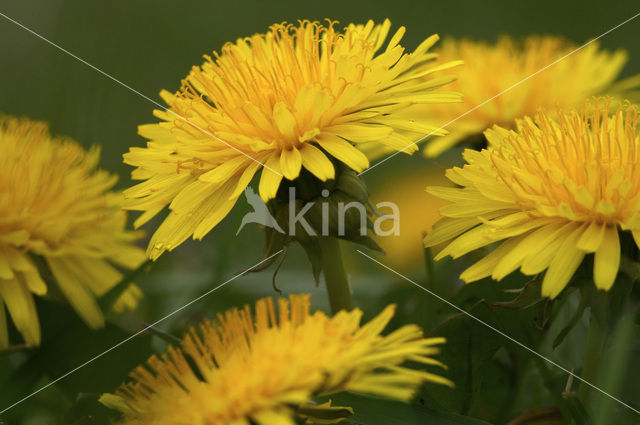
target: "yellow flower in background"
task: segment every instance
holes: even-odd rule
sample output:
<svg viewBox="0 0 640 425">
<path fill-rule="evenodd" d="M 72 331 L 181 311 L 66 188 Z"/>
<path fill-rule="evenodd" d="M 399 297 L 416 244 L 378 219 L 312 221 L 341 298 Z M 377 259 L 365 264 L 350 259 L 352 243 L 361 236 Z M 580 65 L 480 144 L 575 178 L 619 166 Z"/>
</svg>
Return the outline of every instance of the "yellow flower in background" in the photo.
<svg viewBox="0 0 640 425">
<path fill-rule="evenodd" d="M 179 424 L 206 423 L 222 425 L 255 423 L 260 425 L 293 424 L 297 407 L 311 402 L 314 397 L 349 391 L 404 401 L 408 401 L 421 383 L 430 382 L 451 385 L 449 380 L 428 372 L 403 367 L 402 363 L 407 360 L 428 365 L 443 365 L 430 357 L 439 351 L 435 346 L 444 342 L 442 338 L 423 338 L 421 329 L 414 325 L 406 325 L 385 336 L 380 335 L 395 312 L 391 305 L 365 325 L 360 326 L 361 310 L 343 311 L 331 317 L 320 311 L 310 314 L 309 295 L 291 295 L 288 301 L 280 298 L 277 312 L 271 298 L 258 300 L 253 315 L 249 306 L 219 314 L 216 323 L 206 320 L 186 335 L 180 349 L 170 347 L 167 354 L 151 357 L 145 366 L 141 366 L 132 372 L 131 381 L 122 385 L 115 393 L 101 396 L 101 403 L 124 412 L 120 424 Z M 193 361 L 189 365 L 187 356 Z"/>
<path fill-rule="evenodd" d="M 586 98 L 596 95 L 614 95 L 640 85 L 638 77 L 627 80 L 626 84 L 613 85 L 627 60 L 627 53 L 621 49 L 613 52 L 600 49 L 596 41 L 558 62 L 475 110 L 469 111 L 580 47 L 559 37 L 549 36 L 531 36 L 520 42 L 504 35 L 494 44 L 464 40 L 444 40 L 438 52 L 442 60 L 462 59 L 466 64 L 458 70 L 458 79 L 451 87 L 464 95 L 464 103 L 445 105 L 425 111 L 425 115 L 436 116 L 439 127 L 455 120 L 446 127 L 450 134 L 430 139 L 423 150 L 427 156 L 436 156 L 468 137 L 481 134 L 486 128 L 496 125 L 511 129 L 515 127 L 515 119 L 525 116 L 534 116 L 540 106 L 550 111 L 555 108 L 569 109 L 580 106 Z"/>
<path fill-rule="evenodd" d="M 466 150 L 463 155 L 467 163 L 463 168 L 454 167 L 447 171 L 447 177 L 462 188 L 429 188 L 429 193 L 452 202 L 440 210 L 443 216 L 425 240 L 425 245 L 430 246 L 454 239 L 435 259 L 449 255 L 456 258 L 476 249 L 504 240 L 493 252 L 463 272 L 460 279 L 470 282 L 489 276 L 499 280 L 518 268 L 526 275 L 534 275 L 546 271 L 542 285 L 542 295 L 553 298 L 557 296 L 568 283 L 586 254 L 594 253 L 593 279 L 597 288 L 607 291 L 613 285 L 619 268 L 620 254 L 619 230 L 630 231 L 640 246 L 640 113 L 637 106 L 625 104 L 610 114 L 609 99 L 597 99 L 584 104 L 582 111 L 560 112 L 555 120 L 542 110 L 533 121 L 527 117 L 517 121 L 517 131 L 509 131 L 498 126 L 486 131 L 489 147 L 481 152 Z"/>
<path fill-rule="evenodd" d="M 430 231 L 433 225 L 440 217 L 439 209 L 448 203 L 437 197 L 424 193 L 425 187 L 433 185 L 446 186 L 453 186 L 451 182 L 444 176 L 440 164 L 433 163 L 419 170 L 404 172 L 398 170 L 393 172 L 393 177 L 385 179 L 384 183 L 370 186 L 372 194 L 370 198 L 373 205 L 384 202 L 391 202 L 397 205 L 399 216 L 397 232 L 393 232 L 391 226 L 382 226 L 383 235 L 377 235 L 375 240 L 385 252 L 385 263 L 397 270 L 408 271 L 418 267 L 424 269 L 424 262 L 423 241 L 424 234 Z M 383 208 L 379 212 L 384 215 L 390 213 Z"/>
<path fill-rule="evenodd" d="M 34 260 L 35 256 L 43 258 L 61 292 L 87 324 L 95 328 L 104 325 L 104 317 L 94 297 L 102 295 L 122 279 L 121 273 L 114 267 L 135 268 L 144 260 L 143 251 L 131 244 L 139 237 L 137 233 L 125 230 L 126 215 L 121 209 L 121 195 L 108 191 L 117 181 L 117 176 L 96 169 L 100 151 L 95 148 L 87 152 L 73 140 L 51 136 L 45 123 L 0 116 L 0 347 L 8 346 L 8 336 L 5 307 L 28 345 L 38 345 L 41 339 L 40 328 L 33 295 L 46 295 L 50 282 L 45 282 Z M 140 295 L 138 287 L 131 286 L 116 303 L 116 309 L 135 307 Z"/>
<path fill-rule="evenodd" d="M 227 44 L 212 58 L 206 55 L 204 64 L 193 68 L 177 94 L 160 93 L 171 109 L 167 112 L 155 110 L 160 123 L 139 126 L 139 133 L 149 140 L 146 148 L 132 148 L 124 157 L 126 163 L 137 167 L 131 178 L 143 181 L 125 192 L 127 209 L 145 211 L 134 223 L 139 227 L 168 206 L 170 212 L 151 239 L 147 253 L 153 259 L 174 248 L 191 236 L 200 240 L 226 216 L 256 173 L 260 170 L 259 193 L 265 202 L 274 197 L 283 178 L 293 181 L 305 169 L 322 181 L 336 177 L 331 157 L 359 172 L 370 166 L 368 159 L 356 146 L 372 152 L 377 147 L 393 150 L 404 149 L 419 136 L 435 130 L 409 105 L 460 101 L 460 94 L 436 90 L 454 79 L 449 76 L 430 77 L 433 73 L 460 64 L 453 62 L 431 67 L 436 55 L 427 51 L 439 39 L 434 34 L 409 54 L 398 44 L 406 31 L 403 26 L 385 43 L 391 24 L 387 19 L 383 24 L 350 25 L 342 32 L 336 31 L 334 21 L 325 26 L 316 22 L 302 21 L 298 25 L 276 24 L 265 34 L 259 34 Z"/>
</svg>

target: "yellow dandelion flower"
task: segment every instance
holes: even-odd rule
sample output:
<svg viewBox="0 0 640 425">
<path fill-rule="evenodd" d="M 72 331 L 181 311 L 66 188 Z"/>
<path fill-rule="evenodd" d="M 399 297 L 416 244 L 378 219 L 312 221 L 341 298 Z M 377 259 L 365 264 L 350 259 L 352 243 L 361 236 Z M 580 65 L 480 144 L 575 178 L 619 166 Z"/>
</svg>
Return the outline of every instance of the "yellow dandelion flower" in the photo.
<svg viewBox="0 0 640 425">
<path fill-rule="evenodd" d="M 160 93 L 171 109 L 155 112 L 161 123 L 139 126 L 139 133 L 149 140 L 146 148 L 132 148 L 124 157 L 126 163 L 137 167 L 131 177 L 145 181 L 125 191 L 127 209 L 144 211 L 135 224 L 140 226 L 169 205 L 170 213 L 151 239 L 147 254 L 153 259 L 180 244 L 190 236 L 200 240 L 225 217 L 254 176 L 262 168 L 258 191 L 265 202 L 275 197 L 282 179 L 295 180 L 304 168 L 323 182 L 336 176 L 331 157 L 360 172 L 369 166 L 368 158 L 355 146 L 380 146 L 390 149 L 403 149 L 415 139 L 412 135 L 429 133 L 433 129 L 409 105 L 460 101 L 459 94 L 437 90 L 454 78 L 448 76 L 428 77 L 457 63 L 430 66 L 436 56 L 427 50 L 439 39 L 435 34 L 423 42 L 410 54 L 398 44 L 406 31 L 402 26 L 384 47 L 391 23 L 387 20 L 382 24 L 350 25 L 342 32 L 336 31 L 334 21 L 325 26 L 316 22 L 302 21 L 296 26 L 277 23 L 265 34 L 259 34 L 224 45 L 220 54 L 205 57 L 204 64 L 193 68 L 177 94 Z"/>
<path fill-rule="evenodd" d="M 549 36 L 531 36 L 520 43 L 507 36 L 503 36 L 494 45 L 466 40 L 445 40 L 438 53 L 444 62 L 452 58 L 464 60 L 465 64 L 458 72 L 458 79 L 451 87 L 464 94 L 464 102 L 431 109 L 425 113 L 436 117 L 440 126 L 456 120 L 446 127 L 449 131 L 448 135 L 432 139 L 424 146 L 426 156 L 436 156 L 467 137 L 479 135 L 493 124 L 510 129 L 515 127 L 515 118 L 534 115 L 540 107 L 549 109 L 558 107 L 565 109 L 579 107 L 586 98 L 596 95 L 608 94 L 614 95 L 617 89 L 612 86 L 627 61 L 627 53 L 621 49 L 611 52 L 600 49 L 597 41 L 565 58 L 473 111 L 469 111 L 580 47 L 559 37 Z"/>
<path fill-rule="evenodd" d="M 123 412 L 122 424 L 183 424 L 187 423 L 284 425 L 295 424 L 295 407 L 309 403 L 314 397 L 345 391 L 351 391 L 405 401 L 409 400 L 418 386 L 426 381 L 452 385 L 449 380 L 428 372 L 406 368 L 402 363 L 407 360 L 428 365 L 443 365 L 430 357 L 439 351 L 435 346 L 444 342 L 442 338 L 423 339 L 421 330 L 416 325 L 406 325 L 385 336 L 380 335 L 395 312 L 391 305 L 367 324 L 360 326 L 361 310 L 342 311 L 331 318 L 321 311 L 309 313 L 309 295 L 291 295 L 289 300 L 279 299 L 277 313 L 272 298 L 258 300 L 253 315 L 248 305 L 241 310 L 232 309 L 218 316 L 217 322 L 203 321 L 197 330 L 191 329 L 183 340 L 181 349 L 171 348 L 161 357 L 152 356 L 145 366 L 140 366 L 132 372 L 130 382 L 124 384 L 113 394 L 106 394 L 100 399 L 104 404 Z"/>
<path fill-rule="evenodd" d="M 396 205 L 400 213 L 400 218 L 394 225 L 390 222 L 385 226 L 381 226 L 381 231 L 377 233 L 375 240 L 385 252 L 385 262 L 393 268 L 402 271 L 408 271 L 417 267 L 424 267 L 424 253 L 422 247 L 422 241 L 423 235 L 431 230 L 433 225 L 440 217 L 439 208 L 447 204 L 444 200 L 428 194 L 424 194 L 425 186 L 435 185 L 452 186 L 451 182 L 438 169 L 428 167 L 419 171 L 399 172 L 380 185 L 372 188 L 371 202 L 374 206 L 379 203 L 390 202 Z M 382 208 L 379 213 L 390 213 Z M 423 193 L 420 197 L 415 195 Z"/>
<path fill-rule="evenodd" d="M 487 256 L 463 272 L 461 278 L 468 283 L 489 276 L 498 280 L 519 268 L 525 275 L 534 275 L 546 271 L 542 285 L 542 295 L 553 298 L 566 286 L 587 253 L 594 253 L 593 279 L 597 288 L 607 290 L 613 285 L 619 268 L 620 254 L 619 230 L 631 231 L 637 245 L 640 241 L 640 169 L 637 165 L 640 158 L 640 113 L 637 106 L 626 104 L 609 114 L 609 100 L 597 99 L 593 102 L 585 102 L 582 111 L 560 112 L 555 120 L 542 110 L 534 120 L 527 117 L 517 121 L 517 131 L 509 131 L 498 126 L 485 132 L 490 147 L 480 152 L 466 149 L 464 156 L 467 163 L 463 168 L 454 167 L 447 171 L 447 177 L 462 188 L 429 188 L 430 193 L 452 202 L 440 210 L 442 216 L 424 242 L 428 246 L 455 239 L 438 254 L 437 259 L 449 255 L 456 258 L 471 251 L 502 240 L 506 240 Z"/>
<path fill-rule="evenodd" d="M 108 191 L 116 182 L 117 176 L 96 169 L 100 152 L 95 148 L 87 152 L 73 140 L 50 136 L 46 123 L 0 116 L 0 347 L 7 347 L 8 339 L 5 307 L 28 345 L 37 345 L 40 341 L 40 327 L 32 294 L 45 295 L 48 289 L 32 256 L 43 258 L 61 292 L 87 324 L 95 328 L 103 325 L 104 319 L 95 297 L 103 294 L 121 280 L 121 275 L 113 265 L 135 269 L 144 259 L 143 251 L 130 243 L 139 236 L 125 229 L 126 214 L 120 209 L 121 195 Z M 119 309 L 135 306 L 140 293 L 138 287 L 131 287 L 116 304 Z"/>
</svg>

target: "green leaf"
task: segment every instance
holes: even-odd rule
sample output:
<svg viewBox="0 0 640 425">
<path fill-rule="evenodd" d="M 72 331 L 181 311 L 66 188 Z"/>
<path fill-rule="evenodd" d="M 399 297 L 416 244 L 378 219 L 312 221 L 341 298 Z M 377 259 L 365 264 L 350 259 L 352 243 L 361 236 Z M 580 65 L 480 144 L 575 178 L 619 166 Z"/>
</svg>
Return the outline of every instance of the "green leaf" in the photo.
<svg viewBox="0 0 640 425">
<path fill-rule="evenodd" d="M 131 283 L 132 283 L 141 276 L 149 271 L 153 262 L 152 260 L 147 260 L 141 264 L 138 268 L 132 271 L 99 299 L 99 304 L 103 312 L 107 312 L 111 310 L 113 306 L 124 292 L 128 289 Z"/>
<path fill-rule="evenodd" d="M 98 400 L 101 394 L 79 394 L 74 404 L 65 415 L 65 423 L 76 425 L 108 425 L 113 424 L 120 415 L 120 413 L 101 404 Z"/>
<path fill-rule="evenodd" d="M 601 361 L 595 384 L 610 394 L 625 401 L 632 402 L 637 400 L 637 390 L 625 397 L 622 393 L 625 382 L 637 382 L 629 375 L 636 368 L 631 364 L 634 341 L 637 345 L 638 326 L 634 324 L 630 317 L 625 317 L 619 321 L 613 336 L 609 350 Z M 595 391 L 591 391 L 590 399 L 595 425 L 602 425 L 630 423 L 636 422 L 638 418 L 637 414 L 604 394 Z"/>
<path fill-rule="evenodd" d="M 324 404 L 320 405 L 305 404 L 297 408 L 296 413 L 304 419 L 309 419 L 313 420 L 313 423 L 326 423 L 324 424 L 339 423 L 343 419 L 353 416 L 354 412 L 351 407 L 339 406 L 330 406 L 328 402 Z"/>
<path fill-rule="evenodd" d="M 446 364 L 448 368 L 442 375 L 455 382 L 455 389 L 451 389 L 433 385 L 427 385 L 420 394 L 429 407 L 447 410 L 463 414 L 468 414 L 477 406 L 481 398 L 488 395 L 502 397 L 508 396 L 508 392 L 505 388 L 506 382 L 500 385 L 495 381 L 497 376 L 502 377 L 504 373 L 492 360 L 495 354 L 505 341 L 503 336 L 465 314 L 460 313 L 451 317 L 431 332 L 429 336 L 441 336 L 447 339 L 438 358 Z M 468 313 L 494 327 L 503 328 L 493 310 L 483 300 L 470 307 Z M 493 412 L 494 416 L 498 417 L 498 412 Z"/>
<path fill-rule="evenodd" d="M 563 404 L 569 412 L 573 420 L 576 425 L 592 425 L 593 422 L 587 411 L 582 403 L 579 398 L 574 394 L 563 396 L 564 402 Z"/>
<path fill-rule="evenodd" d="M 554 402 L 567 422 L 577 425 L 591 425 L 592 421 L 582 402 L 572 393 L 567 393 L 563 392 L 563 388 L 559 380 L 566 379 L 566 373 L 557 369 L 550 370 L 544 360 L 536 356 L 534 360 L 544 380 L 545 385 Z"/>
<path fill-rule="evenodd" d="M 534 279 L 526 283 L 524 287 L 514 291 L 511 290 L 507 292 L 514 292 L 518 294 L 513 300 L 502 302 L 495 302 L 491 305 L 513 310 L 524 309 L 532 306 L 544 300 L 541 294 L 542 279 L 538 278 L 539 279 Z"/>
<path fill-rule="evenodd" d="M 552 343 L 552 349 L 557 348 L 562 342 L 571 330 L 575 327 L 582 317 L 586 306 L 586 298 L 583 296 L 581 296 L 580 303 L 578 307 L 569 322 L 565 325 L 554 339 Z"/>
<path fill-rule="evenodd" d="M 82 393 L 99 393 L 112 391 L 125 380 L 129 372 L 136 366 L 144 362 L 151 355 L 150 341 L 151 335 L 147 333 L 137 336 L 117 347 L 111 348 L 129 338 L 130 333 L 111 323 L 98 330 L 89 329 L 69 307 L 63 304 L 40 299 L 37 306 L 43 328 L 44 338 L 40 347 L 35 350 L 8 379 L 0 393 L 0 406 L 10 405 L 30 393 L 43 375 L 52 381 L 69 374 L 55 383 L 73 401 Z"/>
</svg>

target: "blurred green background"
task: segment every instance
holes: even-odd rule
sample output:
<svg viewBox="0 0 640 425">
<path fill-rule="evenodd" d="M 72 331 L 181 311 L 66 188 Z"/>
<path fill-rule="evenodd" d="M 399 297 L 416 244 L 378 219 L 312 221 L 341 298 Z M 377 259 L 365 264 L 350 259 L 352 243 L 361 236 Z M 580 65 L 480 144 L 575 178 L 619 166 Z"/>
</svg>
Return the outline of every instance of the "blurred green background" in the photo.
<svg viewBox="0 0 640 425">
<path fill-rule="evenodd" d="M 0 12 L 15 20 L 143 94 L 162 104 L 157 94 L 162 89 L 175 91 L 191 66 L 200 64 L 202 55 L 219 49 L 224 42 L 265 30 L 274 22 L 330 18 L 345 23 L 390 18 L 395 29 L 402 24 L 408 28 L 403 45 L 410 49 L 431 34 L 493 41 L 499 35 L 557 34 L 581 44 L 611 28 L 638 12 L 638 2 L 632 1 L 476 1 L 325 1 L 321 2 L 281 1 L 155 1 L 5 0 L 0 3 Z M 103 167 L 121 176 L 119 187 L 129 186 L 129 167 L 122 164 L 122 155 L 131 146 L 143 146 L 144 141 L 137 133 L 137 125 L 156 121 L 151 114 L 155 105 L 0 16 L 1 80 L 0 113 L 28 117 L 49 122 L 54 133 L 69 136 L 86 146 L 101 144 Z M 248 206 L 241 200 L 229 217 L 200 243 L 187 242 L 170 254 L 165 254 L 148 274 L 138 281 L 147 295 L 139 311 L 127 315 L 119 322 L 132 331 L 147 323 L 152 322 L 259 261 L 262 254 L 262 235 L 256 226 L 248 226 L 236 237 L 236 230 Z M 397 302 L 408 312 L 435 305 L 426 295 L 354 253 L 354 246 L 344 246 L 357 300 L 369 317 L 386 302 Z M 271 285 L 272 270 L 239 278 L 159 326 L 172 333 L 179 333 L 186 325 L 227 306 L 253 301 L 257 296 L 274 295 Z M 304 254 L 295 246 L 277 276 L 277 284 L 284 293 L 310 291 L 318 308 L 327 308 L 324 290 L 315 287 Z M 459 159 L 459 149 L 435 161 L 399 156 L 364 177 L 373 192 L 392 177 L 413 169 L 418 177 L 421 169 L 443 170 Z M 640 30 L 640 18 L 608 34 L 601 41 L 603 48 L 626 48 L 631 56 L 621 78 L 640 71 L 640 54 L 637 41 Z M 31 423 L 55 423 L 46 407 L 59 402 L 53 389 L 20 407 L 22 413 L 30 411 Z M 551 354 L 571 368 L 580 365 L 570 346 Z M 423 263 L 405 272 L 423 279 Z M 481 405 L 473 411 L 476 416 L 489 417 Z M 579 340 L 584 334 L 584 328 L 571 337 Z M 462 266 L 448 264 L 454 274 Z M 75 342 L 69 341 L 68 349 L 73 352 Z M 422 252 L 418 238 L 415 251 Z M 503 385 L 499 379 L 489 385 Z"/>
</svg>

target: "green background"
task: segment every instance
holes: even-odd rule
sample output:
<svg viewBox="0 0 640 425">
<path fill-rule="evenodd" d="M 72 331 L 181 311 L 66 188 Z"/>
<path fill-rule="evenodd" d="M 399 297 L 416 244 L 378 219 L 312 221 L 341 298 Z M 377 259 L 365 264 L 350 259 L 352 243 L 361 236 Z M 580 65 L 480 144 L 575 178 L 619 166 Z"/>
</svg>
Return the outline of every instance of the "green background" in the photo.
<svg viewBox="0 0 640 425">
<path fill-rule="evenodd" d="M 333 1 L 313 2 L 291 1 L 82 1 L 78 0 L 4 1 L 0 2 L 0 12 L 15 20 L 139 92 L 162 104 L 158 94 L 161 89 L 175 91 L 191 66 L 201 63 L 201 55 L 220 49 L 224 42 L 265 30 L 274 22 L 330 18 L 345 23 L 390 18 L 395 28 L 403 24 L 408 29 L 403 44 L 410 49 L 431 34 L 493 41 L 499 35 L 556 34 L 580 44 L 606 31 L 640 11 L 637 2 L 534 1 Z M 143 146 L 144 141 L 137 133 L 137 125 L 155 121 L 152 115 L 155 105 L 0 16 L 0 112 L 49 122 L 54 133 L 70 136 L 86 146 L 99 143 L 103 149 L 102 166 L 122 176 L 118 187 L 128 187 L 130 168 L 122 164 L 122 154 L 132 146 Z M 232 214 L 200 243 L 189 242 L 161 258 L 151 272 L 138 281 L 147 295 L 139 311 L 119 319 L 120 324 L 132 331 L 159 318 L 233 276 L 237 272 L 256 263 L 261 258 L 262 236 L 257 228 L 248 226 L 236 237 L 235 232 L 247 207 L 241 201 Z M 419 311 L 427 296 L 353 253 L 353 246 L 345 246 L 355 292 L 368 317 L 386 302 L 398 302 L 407 312 Z M 226 306 L 253 301 L 257 295 L 273 295 L 270 271 L 242 277 L 164 322 L 160 327 L 177 335 L 187 325 Z M 327 308 L 323 289 L 314 288 L 306 260 L 297 247 L 287 258 L 278 276 L 278 286 L 286 292 L 312 291 L 317 307 Z M 23 403 L 9 422 L 24 414 L 31 423 L 58 423 L 57 408 L 68 403 L 55 388 Z M 638 49 L 640 18 L 605 36 L 600 43 L 608 49 L 625 48 L 631 55 L 622 77 L 640 71 L 640 53 Z M 396 158 L 365 176 L 371 189 L 400 169 L 435 166 L 417 154 L 415 158 Z M 57 355 L 75 352 L 58 368 L 59 374 L 99 352 L 98 348 L 76 349 L 82 341 L 68 340 Z M 564 364 L 577 367 L 580 360 L 569 346 L 550 355 Z M 520 403 L 549 403 L 550 399 L 535 394 Z M 466 410 L 483 419 L 491 416 L 480 406 Z M 476 329 L 481 338 L 495 341 L 489 330 Z M 439 161 L 438 166 L 456 160 L 458 151 Z M 498 388 L 506 383 L 499 378 L 488 384 Z M 585 329 L 578 329 L 572 337 L 580 341 Z M 415 276 L 425 275 L 423 269 L 418 269 Z M 158 348 L 163 344 L 156 339 L 152 343 Z M 527 379 L 540 380 L 539 375 Z"/>
</svg>

